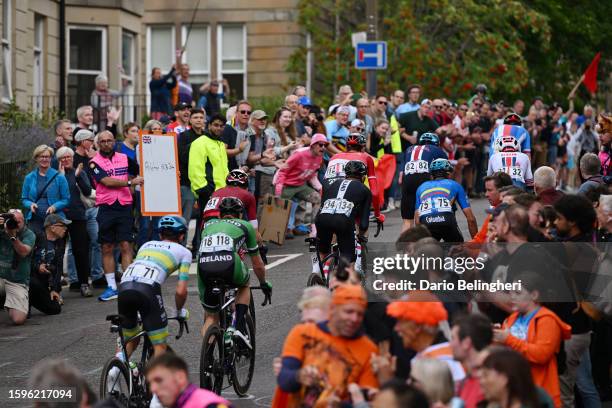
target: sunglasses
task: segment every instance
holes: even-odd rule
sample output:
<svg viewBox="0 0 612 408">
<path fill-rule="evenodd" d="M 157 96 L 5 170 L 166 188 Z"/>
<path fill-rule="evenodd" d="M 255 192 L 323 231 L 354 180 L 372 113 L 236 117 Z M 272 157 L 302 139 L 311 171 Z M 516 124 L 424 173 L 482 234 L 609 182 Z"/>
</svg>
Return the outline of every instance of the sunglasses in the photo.
<svg viewBox="0 0 612 408">
<path fill-rule="evenodd" d="M 480 107 L 483 105 L 480 103 L 474 103 L 474 106 L 476 107 Z"/>
<path fill-rule="evenodd" d="M 241 110 L 238 112 L 244 115 L 250 115 L 252 112 L 248 110 Z"/>
<path fill-rule="evenodd" d="M 360 131 L 360 132 L 364 130 L 364 128 L 360 127 L 355 127 L 356 130 Z"/>
<path fill-rule="evenodd" d="M 387 106 L 385 105 L 388 105 L 388 102 L 386 101 L 378 101 L 379 104 Z"/>
<path fill-rule="evenodd" d="M 436 109 L 441 110 L 442 108 L 442 106 L 440 105 L 434 105 L 433 107 Z"/>
<path fill-rule="evenodd" d="M 315 145 L 322 148 L 325 148 L 326 144 L 322 143 L 316 143 Z"/>
</svg>

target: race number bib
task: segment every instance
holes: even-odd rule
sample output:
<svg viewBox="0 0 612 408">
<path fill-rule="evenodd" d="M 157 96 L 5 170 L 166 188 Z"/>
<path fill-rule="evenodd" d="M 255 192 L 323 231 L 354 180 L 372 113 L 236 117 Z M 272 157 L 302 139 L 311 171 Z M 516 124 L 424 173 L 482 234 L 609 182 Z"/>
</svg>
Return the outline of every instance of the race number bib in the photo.
<svg viewBox="0 0 612 408">
<path fill-rule="evenodd" d="M 429 198 L 422 201 L 419 207 L 419 215 L 426 215 L 432 213 L 434 210 L 439 213 L 446 212 L 452 212 L 451 202 L 447 198 L 441 197 L 435 197 L 433 198 Z"/>
<path fill-rule="evenodd" d="M 220 197 L 212 197 L 207 203 L 205 207 L 204 212 L 205 212 L 217 209 L 218 204 L 220 199 L 218 198 Z"/>
<path fill-rule="evenodd" d="M 202 253 L 211 253 L 225 251 L 234 252 L 234 244 L 233 240 L 229 235 L 222 233 L 217 233 L 203 237 L 201 242 L 199 251 Z"/>
<path fill-rule="evenodd" d="M 335 159 L 330 162 L 328 166 L 324 177 L 325 179 L 345 177 L 344 168 L 348 160 L 339 159 Z"/>
<path fill-rule="evenodd" d="M 524 182 L 524 179 L 521 168 L 517 166 L 511 166 L 509 167 L 505 167 L 504 166 L 503 171 L 509 175 L 512 179 L 517 180 Z"/>
<path fill-rule="evenodd" d="M 136 263 L 130 265 L 123 274 L 122 277 L 121 282 L 134 281 L 150 284 L 151 285 L 155 283 L 162 283 L 165 278 L 165 273 L 158 268 L 142 264 Z"/>
<path fill-rule="evenodd" d="M 429 171 L 429 166 L 427 161 L 423 160 L 416 160 L 414 161 L 410 161 L 406 163 L 404 172 L 406 175 L 411 174 L 428 173 Z"/>
<path fill-rule="evenodd" d="M 344 215 L 349 218 L 351 213 L 354 207 L 354 203 L 344 199 L 334 198 L 336 199 L 329 199 L 325 201 L 321 210 L 321 214 L 339 214 Z"/>
</svg>

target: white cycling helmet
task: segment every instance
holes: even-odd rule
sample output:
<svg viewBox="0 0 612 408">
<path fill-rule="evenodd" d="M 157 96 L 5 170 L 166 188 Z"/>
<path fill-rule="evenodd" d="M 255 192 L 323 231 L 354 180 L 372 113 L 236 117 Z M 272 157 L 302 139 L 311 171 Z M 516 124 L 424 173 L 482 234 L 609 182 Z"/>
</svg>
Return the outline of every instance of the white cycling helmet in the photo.
<svg viewBox="0 0 612 408">
<path fill-rule="evenodd" d="M 498 138 L 495 142 L 495 148 L 496 152 L 509 151 L 520 151 L 520 145 L 518 141 L 515 137 L 511 136 L 503 136 Z"/>
</svg>

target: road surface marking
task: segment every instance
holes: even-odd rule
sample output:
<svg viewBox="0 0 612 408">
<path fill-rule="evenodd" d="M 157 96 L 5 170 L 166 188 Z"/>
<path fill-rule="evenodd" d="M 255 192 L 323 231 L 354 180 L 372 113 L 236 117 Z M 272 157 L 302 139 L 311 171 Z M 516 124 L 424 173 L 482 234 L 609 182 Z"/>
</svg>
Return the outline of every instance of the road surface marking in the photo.
<svg viewBox="0 0 612 408">
<path fill-rule="evenodd" d="M 281 258 L 274 261 L 265 266 L 267 271 L 275 267 L 292 260 L 304 254 L 298 253 L 296 254 L 284 254 L 268 255 L 269 258 L 275 257 L 273 258 Z M 197 275 L 197 263 L 193 262 L 190 267 L 189 274 L 192 275 Z M 248 269 L 252 272 L 252 267 Z"/>
</svg>

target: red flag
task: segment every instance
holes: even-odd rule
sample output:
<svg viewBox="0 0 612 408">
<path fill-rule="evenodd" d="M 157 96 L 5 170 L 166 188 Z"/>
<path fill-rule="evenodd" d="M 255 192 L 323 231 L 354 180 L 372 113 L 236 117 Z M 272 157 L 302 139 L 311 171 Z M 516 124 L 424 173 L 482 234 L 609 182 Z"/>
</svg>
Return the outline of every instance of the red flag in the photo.
<svg viewBox="0 0 612 408">
<path fill-rule="evenodd" d="M 595 93 L 597 90 L 597 78 L 598 66 L 602 53 L 598 52 L 592 61 L 587 69 L 584 74 L 584 78 L 583 82 L 586 87 L 591 93 Z"/>
</svg>

